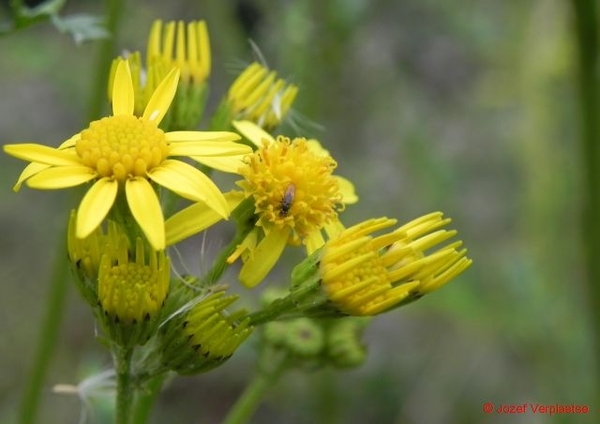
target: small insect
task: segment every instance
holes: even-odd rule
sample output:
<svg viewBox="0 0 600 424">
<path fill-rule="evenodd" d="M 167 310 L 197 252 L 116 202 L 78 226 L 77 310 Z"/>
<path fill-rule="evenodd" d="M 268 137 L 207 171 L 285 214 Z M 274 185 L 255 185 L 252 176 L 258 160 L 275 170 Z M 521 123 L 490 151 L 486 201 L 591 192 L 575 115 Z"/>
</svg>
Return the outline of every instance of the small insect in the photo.
<svg viewBox="0 0 600 424">
<path fill-rule="evenodd" d="M 281 200 L 280 210 L 279 212 L 280 216 L 285 217 L 289 212 L 291 207 L 294 200 L 295 192 L 295 188 L 294 184 L 289 184 L 287 187 Z"/>
</svg>

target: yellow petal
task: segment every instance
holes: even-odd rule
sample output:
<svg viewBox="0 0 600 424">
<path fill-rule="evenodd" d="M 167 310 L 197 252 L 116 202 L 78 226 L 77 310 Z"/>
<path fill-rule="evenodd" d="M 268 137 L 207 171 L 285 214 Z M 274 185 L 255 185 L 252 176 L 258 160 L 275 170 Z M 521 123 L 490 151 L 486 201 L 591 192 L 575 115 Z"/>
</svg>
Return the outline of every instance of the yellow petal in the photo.
<svg viewBox="0 0 600 424">
<path fill-rule="evenodd" d="M 178 68 L 173 68 L 159 84 L 149 100 L 143 114 L 142 118 L 158 125 L 167 112 L 176 93 L 180 72 Z"/>
<path fill-rule="evenodd" d="M 342 202 L 346 204 L 352 204 L 357 203 L 359 199 L 355 192 L 355 188 L 353 184 L 348 179 L 338 176 L 332 176 L 336 178 L 339 184 L 341 195 L 342 193 Z"/>
<path fill-rule="evenodd" d="M 177 143 L 169 145 L 168 156 L 211 156 L 231 156 L 244 155 L 252 153 L 252 149 L 248 146 L 243 144 L 232 142 L 230 142 L 198 141 L 200 142 L 193 142 Z"/>
<path fill-rule="evenodd" d="M 288 239 L 289 233 L 287 229 L 283 231 L 275 230 L 268 233 L 265 237 L 257 246 L 247 261 L 242 267 L 239 275 L 239 279 L 245 287 L 250 288 L 254 287 L 263 280 L 273 267 L 281 255 Z"/>
<path fill-rule="evenodd" d="M 205 21 L 201 21 L 198 23 L 197 34 L 199 45 L 199 56 L 200 65 L 203 69 L 203 78 L 206 79 L 210 75 L 211 67 L 211 54 L 209 36 L 206 23 Z"/>
<path fill-rule="evenodd" d="M 318 140 L 314 139 L 310 139 L 306 141 L 306 142 L 309 148 L 312 153 L 318 156 L 330 156 L 330 155 L 329 151 L 322 147 L 321 143 Z"/>
<path fill-rule="evenodd" d="M 304 242 L 306 246 L 306 250 L 309 255 L 324 245 L 325 241 L 320 231 L 313 231 L 309 236 L 305 238 Z"/>
<path fill-rule="evenodd" d="M 71 187 L 79 185 L 89 181 L 97 176 L 95 172 L 88 167 L 80 165 L 72 166 L 52 167 L 38 172 L 27 180 L 26 183 L 29 187 L 39 189 L 57 189 Z"/>
<path fill-rule="evenodd" d="M 218 222 L 223 218 L 203 202 L 199 202 L 187 207 L 172 216 L 165 222 L 166 242 L 167 246 L 172 245 L 182 240 L 200 232 Z M 243 193 L 239 192 L 234 192 L 225 194 L 229 209 L 234 210 L 244 197 Z"/>
<path fill-rule="evenodd" d="M 59 149 L 66 149 L 75 147 L 75 146 L 77 142 L 80 138 L 81 137 L 80 133 L 78 133 L 68 139 L 61 144 L 58 148 Z"/>
<path fill-rule="evenodd" d="M 151 62 L 155 57 L 160 55 L 161 48 L 160 46 L 162 27 L 162 20 L 155 20 L 152 25 L 150 30 L 149 35 L 147 46 L 146 56 L 147 62 L 147 68 L 150 68 Z"/>
<path fill-rule="evenodd" d="M 163 250 L 165 247 L 165 235 L 164 220 L 161 207 L 158 199 L 150 183 L 145 178 L 137 177 L 132 179 L 128 179 L 125 186 L 127 201 L 132 214 L 151 245 L 156 250 Z"/>
<path fill-rule="evenodd" d="M 223 172 L 234 173 L 238 173 L 239 168 L 244 164 L 242 159 L 246 156 L 244 155 L 240 156 L 218 157 L 200 157 L 192 156 L 192 159 L 209 167 Z"/>
<path fill-rule="evenodd" d="M 50 167 L 50 165 L 42 164 L 35 162 L 28 164 L 22 172 L 17 182 L 13 188 L 15 192 L 19 191 L 24 181 L 25 181 L 34 175 Z"/>
<path fill-rule="evenodd" d="M 176 160 L 165 160 L 160 166 L 153 169 L 148 173 L 149 177 L 158 184 L 171 190 L 183 197 L 193 201 L 204 201 L 207 197 L 205 193 L 206 188 L 203 182 L 207 178 L 201 171 L 186 163 Z"/>
<path fill-rule="evenodd" d="M 118 183 L 108 178 L 102 178 L 95 183 L 87 192 L 82 200 L 78 210 L 76 226 L 76 237 L 81 238 L 86 237 L 98 227 L 106 216 L 114 203 L 118 189 Z"/>
<path fill-rule="evenodd" d="M 328 240 L 329 239 L 333 239 L 339 237 L 340 234 L 345 230 L 345 226 L 343 225 L 339 219 L 335 219 L 325 224 L 324 229 L 326 232 Z"/>
<path fill-rule="evenodd" d="M 241 137 L 237 134 L 233 132 L 223 131 L 172 131 L 165 134 L 166 141 L 169 143 L 188 142 L 209 141 L 220 141 L 222 142 L 239 140 Z"/>
<path fill-rule="evenodd" d="M 245 137 L 258 147 L 262 147 L 262 140 L 265 139 L 271 143 L 275 141 L 273 137 L 256 124 L 250 121 L 232 121 L 233 126 Z"/>
<path fill-rule="evenodd" d="M 26 143 L 22 144 L 12 144 L 4 145 L 3 148 L 6 153 L 17 158 L 33 162 L 37 162 L 49 165 L 58 166 L 81 165 L 81 161 L 73 149 L 61 150 L 43 145 L 31 143 Z"/>
<path fill-rule="evenodd" d="M 120 60 L 116 68 L 112 92 L 112 105 L 113 115 L 133 115 L 135 99 L 134 98 L 134 90 L 128 60 Z"/>
<path fill-rule="evenodd" d="M 230 211 L 226 201 L 222 193 L 212 180 L 204 174 L 191 166 L 182 162 L 174 160 L 166 160 L 161 166 L 154 169 L 148 174 L 150 178 L 159 184 L 171 190 L 185 198 L 195 201 L 203 201 L 225 219 L 229 216 Z"/>
</svg>

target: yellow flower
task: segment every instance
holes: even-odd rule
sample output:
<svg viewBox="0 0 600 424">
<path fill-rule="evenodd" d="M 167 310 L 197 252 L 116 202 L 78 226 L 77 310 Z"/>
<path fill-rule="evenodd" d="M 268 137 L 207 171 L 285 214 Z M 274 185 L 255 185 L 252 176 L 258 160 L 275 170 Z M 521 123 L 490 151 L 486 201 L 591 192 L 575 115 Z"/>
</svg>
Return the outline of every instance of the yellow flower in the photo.
<svg viewBox="0 0 600 424">
<path fill-rule="evenodd" d="M 201 119 L 207 99 L 208 89 L 206 81 L 210 73 L 211 57 L 207 27 L 205 21 L 194 21 L 186 24 L 182 21 L 172 21 L 165 24 L 160 20 L 155 20 L 150 30 L 146 54 L 146 68 L 142 68 L 140 52 L 134 52 L 123 57 L 129 62 L 133 82 L 135 97 L 134 114 L 142 114 L 155 89 L 174 66 L 180 70 L 180 79 L 175 98 L 167 114 L 161 123 L 161 128 L 171 130 L 195 128 Z M 112 89 L 115 72 L 121 58 L 114 60 L 110 74 L 108 98 L 112 100 Z"/>
<path fill-rule="evenodd" d="M 116 239 L 117 245 L 107 245 L 107 251 L 102 255 L 97 283 L 97 304 L 100 309 L 101 324 L 112 341 L 124 346 L 144 345 L 157 330 L 163 308 L 170 287 L 170 262 L 164 250 L 156 251 L 144 247 L 144 242 L 138 237 L 135 243 L 135 248 L 130 248 Z"/>
<path fill-rule="evenodd" d="M 284 118 L 288 112 L 298 92 L 297 86 L 287 83 L 282 79 L 278 79 L 276 71 L 271 71 L 258 63 L 254 62 L 245 69 L 232 84 L 227 95 L 227 102 L 233 119 L 251 121 L 263 128 L 270 129 L 275 128 Z"/>
<path fill-rule="evenodd" d="M 462 272 L 471 265 L 472 260 L 466 257 L 466 249 L 458 250 L 463 242 L 457 241 L 441 247 L 431 253 L 425 252 L 457 234 L 455 230 L 438 229 L 450 223 L 450 219 L 442 219 L 442 213 L 436 212 L 414 220 L 394 231 L 378 236 L 372 234 L 394 225 L 396 220 L 387 218 L 371 219 L 345 230 L 335 239 L 331 240 L 324 246 L 320 260 L 320 286 L 329 302 L 339 311 L 348 315 L 361 316 L 378 314 L 410 302 L 438 288 Z"/>
<path fill-rule="evenodd" d="M 99 269 L 98 286 L 98 298 L 103 311 L 114 320 L 127 325 L 139 323 L 156 315 L 162 307 L 169 290 L 170 276 L 170 263 L 163 251 L 147 251 L 138 237 L 135 250 L 121 246 L 116 255 L 107 254 L 103 255 Z"/>
<path fill-rule="evenodd" d="M 181 72 L 182 83 L 198 85 L 204 83 L 210 74 L 211 62 L 211 55 L 208 31 L 205 21 L 191 21 L 187 25 L 182 21 L 172 21 L 165 24 L 163 33 L 163 21 L 155 20 L 151 28 L 147 48 L 147 66 L 148 70 L 157 61 L 165 61 L 178 67 Z"/>
<path fill-rule="evenodd" d="M 36 144 L 13 144 L 4 146 L 4 151 L 15 157 L 32 162 L 22 173 L 14 189 L 18 190 L 24 181 L 30 188 L 45 189 L 58 189 L 76 186 L 91 181 L 95 181 L 81 201 L 77 214 L 76 238 L 84 238 L 100 225 L 115 203 L 118 194 L 124 195 L 132 215 L 154 249 L 160 250 L 165 248 L 164 218 L 153 182 L 168 189 L 191 201 L 202 201 L 221 216 L 225 218 L 229 215 L 230 209 L 225 198 L 218 188 L 207 176 L 191 165 L 170 157 L 177 156 L 188 156 L 199 162 L 210 164 L 217 158 L 231 167 L 237 167 L 241 157 L 251 151 L 248 147 L 232 142 L 240 137 L 236 133 L 224 132 L 175 131 L 166 133 L 157 127 L 168 109 L 177 88 L 179 73 L 178 69 L 173 69 L 158 86 L 149 101 L 142 116 L 138 117 L 133 114 L 134 94 L 130 70 L 127 61 L 121 60 L 116 70 L 113 88 L 113 116 L 103 118 L 91 123 L 89 127 L 67 140 L 58 149 Z"/>
<path fill-rule="evenodd" d="M 320 230 L 325 230 L 330 237 L 340 232 L 343 228 L 338 218 L 338 213 L 345 205 L 357 201 L 353 185 L 347 180 L 332 174 L 337 165 L 333 158 L 315 143 L 301 138 L 291 139 L 281 136 L 275 139 L 251 122 L 234 122 L 235 128 L 260 147 L 253 154 L 246 157 L 244 166 L 238 171 L 245 179 L 237 183 L 244 190 L 245 196 L 253 198 L 257 222 L 255 227 L 228 260 L 230 264 L 243 254 L 244 263 L 239 276 L 240 281 L 249 288 L 258 284 L 276 263 L 286 244 L 296 245 L 303 243 L 310 254 L 325 243 Z"/>
</svg>

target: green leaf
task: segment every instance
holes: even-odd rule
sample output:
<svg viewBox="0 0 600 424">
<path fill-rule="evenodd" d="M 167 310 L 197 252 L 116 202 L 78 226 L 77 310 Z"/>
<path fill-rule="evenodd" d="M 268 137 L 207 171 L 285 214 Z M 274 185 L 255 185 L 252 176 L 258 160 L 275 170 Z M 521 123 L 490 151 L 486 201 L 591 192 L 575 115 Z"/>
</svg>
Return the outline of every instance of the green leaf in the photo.
<svg viewBox="0 0 600 424">
<path fill-rule="evenodd" d="M 56 15 L 52 15 L 51 20 L 55 27 L 61 32 L 71 34 L 76 44 L 80 44 L 86 41 L 92 40 L 105 39 L 110 37 L 110 33 L 105 29 L 103 20 L 96 16 L 85 14 L 75 14 L 63 18 Z"/>
</svg>

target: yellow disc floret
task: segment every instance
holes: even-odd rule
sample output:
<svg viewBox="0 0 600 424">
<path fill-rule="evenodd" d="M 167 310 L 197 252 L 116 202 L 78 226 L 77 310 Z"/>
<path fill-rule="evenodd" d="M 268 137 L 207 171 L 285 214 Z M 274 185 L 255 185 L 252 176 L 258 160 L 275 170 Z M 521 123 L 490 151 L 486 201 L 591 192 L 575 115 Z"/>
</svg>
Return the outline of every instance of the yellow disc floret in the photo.
<svg viewBox="0 0 600 424">
<path fill-rule="evenodd" d="M 163 251 L 159 252 L 147 252 L 148 258 L 145 258 L 146 254 L 140 239 L 136 242 L 135 260 L 129 260 L 126 249 L 121 248 L 116 259 L 110 255 L 105 255 L 102 260 L 98 282 L 98 295 L 101 307 L 107 315 L 114 317 L 120 322 L 130 324 L 153 318 L 161 308 L 169 290 L 170 264 Z"/>
<path fill-rule="evenodd" d="M 414 220 L 391 232 L 378 236 L 372 234 L 396 224 L 396 220 L 385 218 L 371 219 L 343 231 L 338 238 L 331 240 L 325 245 L 320 262 L 322 287 L 329 301 L 333 303 L 339 311 L 351 315 L 375 315 L 416 299 L 440 287 L 469 267 L 472 262 L 466 255 L 466 249 L 460 249 L 462 244 L 460 240 L 444 245 L 443 243 L 455 236 L 457 231 L 441 229 L 452 220 L 443 218 L 442 212 L 435 212 Z"/>
<path fill-rule="evenodd" d="M 238 184 L 245 190 L 247 196 L 253 196 L 255 203 L 255 211 L 259 218 L 258 225 L 263 226 L 267 232 L 271 228 L 292 230 L 292 242 L 296 244 L 303 238 L 315 231 L 322 229 L 324 225 L 337 217 L 337 212 L 343 205 L 338 181 L 331 174 L 338 164 L 328 155 L 320 155 L 313 151 L 303 138 L 290 139 L 279 135 L 275 143 L 264 142 L 262 147 L 246 158 L 246 165 L 240 169 L 240 174 L 246 178 Z"/>
<path fill-rule="evenodd" d="M 77 142 L 75 148 L 84 165 L 94 169 L 103 177 L 111 177 L 121 182 L 128 178 L 139 176 L 145 176 L 149 170 L 162 164 L 168 154 L 168 145 L 166 141 L 164 132 L 149 121 L 130 115 L 119 115 L 101 119 L 91 123 L 89 127 L 81 132 L 81 137 Z"/>
<path fill-rule="evenodd" d="M 376 230 L 388 227 L 394 224 L 395 220 L 382 218 L 377 220 L 371 220 L 347 230 L 337 239 L 330 242 L 326 247 L 321 264 L 323 272 L 323 287 L 327 293 L 330 300 L 336 304 L 340 310 L 351 315 L 371 315 L 380 311 L 380 306 L 390 300 L 394 303 L 408 295 L 410 290 L 419 283 L 412 283 L 404 284 L 400 290 L 394 283 L 393 277 L 389 272 L 384 261 L 378 252 L 389 240 L 389 236 L 373 238 L 367 234 Z"/>
</svg>

